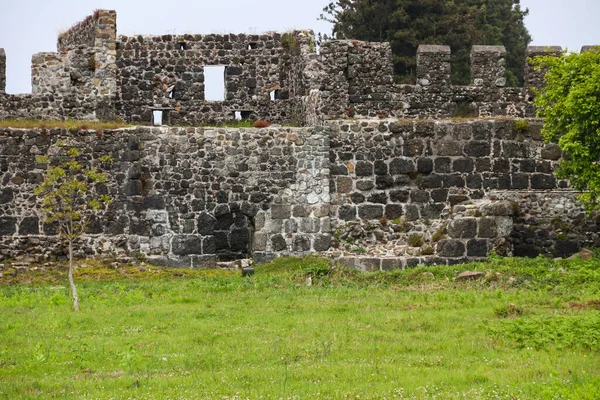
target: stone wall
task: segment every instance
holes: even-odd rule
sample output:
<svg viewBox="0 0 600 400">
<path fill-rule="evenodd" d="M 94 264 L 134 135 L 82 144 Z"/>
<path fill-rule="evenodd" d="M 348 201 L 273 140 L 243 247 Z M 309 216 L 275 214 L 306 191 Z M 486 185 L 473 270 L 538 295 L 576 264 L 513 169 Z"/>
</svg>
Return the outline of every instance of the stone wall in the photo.
<svg viewBox="0 0 600 400">
<path fill-rule="evenodd" d="M 57 52 L 63 52 L 69 49 L 76 48 L 81 46 L 94 47 L 96 39 L 96 29 L 98 22 L 100 10 L 96 10 L 93 15 L 88 16 L 82 21 L 77 23 L 66 31 L 59 34 L 57 41 Z"/>
<path fill-rule="evenodd" d="M 303 56 L 311 50 L 308 42 L 312 39 L 312 33 L 299 31 L 285 34 L 272 33 L 260 35 L 171 35 L 155 36 L 119 37 L 117 63 L 120 84 L 117 111 L 122 120 L 151 123 L 153 110 L 168 112 L 168 121 L 173 124 L 213 124 L 234 120 L 236 116 L 251 119 L 264 119 L 274 123 L 289 122 L 293 120 L 294 97 L 302 97 L 306 84 L 300 69 L 304 65 Z M 223 101 L 207 101 L 205 94 L 205 68 L 212 66 L 224 67 L 223 83 L 225 92 Z"/>
<path fill-rule="evenodd" d="M 516 254 L 534 254 L 530 248 L 524 249 L 520 240 L 526 237 L 537 253 L 561 254 L 560 235 L 545 234 L 540 231 L 532 236 L 536 226 L 547 226 L 554 219 L 560 219 L 565 226 L 577 226 L 584 215 L 583 209 L 571 200 L 567 212 L 561 207 L 552 212 L 557 197 L 574 198 L 567 181 L 556 179 L 553 173 L 562 154 L 557 145 L 544 143 L 540 136 L 542 120 L 506 120 L 477 120 L 468 122 L 396 120 L 331 122 L 332 132 L 330 156 L 331 166 L 332 220 L 336 246 L 342 254 L 366 251 L 381 257 L 419 257 L 432 255 L 450 257 L 476 257 L 493 250 L 505 254 L 511 254 L 514 242 Z M 503 199 L 514 202 L 514 209 L 508 214 L 500 211 L 496 216 L 514 218 L 516 231 L 503 229 L 504 235 L 479 235 L 480 227 L 475 214 L 487 215 L 482 207 L 490 201 Z M 599 230 L 592 221 L 584 230 L 571 229 L 571 251 L 596 240 L 589 232 Z M 477 204 L 476 211 L 470 209 L 469 223 L 456 216 L 457 210 L 470 204 Z M 452 227 L 456 218 L 462 226 L 471 226 L 459 237 L 454 237 Z M 525 199 L 537 198 L 535 208 Z M 468 241 L 478 244 L 470 250 Z M 459 245 L 454 239 L 468 240 Z M 556 193 L 554 197 L 548 197 L 548 192 Z M 443 238 L 451 239 L 451 247 Z"/>
<path fill-rule="evenodd" d="M 79 119 L 85 120 L 114 119 L 115 98 L 117 89 L 115 60 L 116 54 L 116 12 L 101 10 L 61 35 L 58 42 L 59 51 L 55 53 L 47 52 L 32 55 L 32 95 L 0 95 L 0 118 Z"/>
<path fill-rule="evenodd" d="M 320 82 L 320 97 L 319 116 L 321 120 L 344 118 L 387 117 L 418 118 L 479 117 L 508 116 L 515 117 L 535 117 L 531 87 L 539 87 L 542 83 L 539 78 L 543 72 L 533 70 L 529 65 L 525 66 L 526 88 L 506 88 L 505 68 L 506 62 L 505 58 L 506 52 L 503 46 L 474 46 L 471 53 L 471 86 L 451 85 L 450 47 L 446 46 L 420 45 L 417 52 L 417 84 L 394 84 L 391 48 L 388 43 L 371 43 L 352 40 L 327 42 L 322 45 L 321 54 L 322 74 L 317 78 Z M 555 48 L 530 47 L 528 51 L 529 57 L 545 54 L 555 54 Z"/>
<path fill-rule="evenodd" d="M 114 200 L 107 212 L 91 223 L 87 235 L 78 247 L 80 253 L 141 253 L 159 262 L 188 266 L 217 259 L 225 260 L 253 255 L 259 260 L 282 254 L 305 254 L 328 249 L 330 241 L 328 175 L 328 132 L 323 128 L 226 129 L 178 128 L 132 128 L 105 132 L 83 131 L 7 129 L 0 131 L 0 252 L 4 258 L 35 254 L 43 257 L 60 251 L 53 227 L 45 225 L 40 219 L 39 200 L 33 194 L 33 188 L 42 180 L 43 166 L 35 164 L 35 156 L 41 154 L 61 155 L 55 143 L 60 140 L 69 141 L 81 150 L 87 163 L 92 163 L 103 155 L 112 155 L 116 161 L 110 168 L 109 192 Z"/>
<path fill-rule="evenodd" d="M 6 55 L 4 49 L 0 48 L 0 93 L 4 93 L 6 88 Z"/>
<path fill-rule="evenodd" d="M 320 252 L 363 269 L 399 267 L 420 264 L 447 264 L 483 258 L 490 251 L 508 255 L 569 255 L 583 246 L 600 245 L 600 221 L 583 213 L 566 181 L 557 180 L 552 173 L 562 155 L 556 145 L 542 143 L 540 136 L 541 121 L 504 119 L 461 122 L 401 120 L 331 121 L 326 127 L 304 128 L 235 129 L 215 128 L 131 128 L 104 132 L 6 129 L 0 131 L 0 253 L 4 258 L 32 254 L 47 255 L 61 253 L 52 227 L 40 222 L 39 200 L 31 193 L 42 177 L 43 167 L 35 163 L 36 154 L 61 154 L 55 143 L 66 139 L 81 149 L 86 161 L 92 163 L 103 155 L 112 155 L 116 161 L 110 168 L 110 192 L 115 201 L 94 224 L 78 249 L 88 253 L 140 253 L 159 262 L 187 265 L 213 260 L 254 256 L 258 261 L 285 254 L 299 255 Z"/>
<path fill-rule="evenodd" d="M 330 119 L 375 117 L 426 118 L 510 116 L 515 117 L 534 117 L 532 87 L 540 87 L 542 73 L 524 65 L 526 86 L 522 88 L 505 87 L 505 49 L 501 46 L 474 46 L 471 53 L 472 81 L 470 86 L 452 85 L 450 79 L 450 49 L 446 46 L 421 45 L 417 53 L 417 82 L 413 85 L 394 84 L 391 48 L 388 43 L 372 43 L 353 40 L 331 41 L 322 44 L 320 54 L 316 54 L 313 31 L 294 31 L 283 34 L 271 32 L 259 35 L 233 34 L 138 36 L 117 36 L 115 11 L 97 10 L 94 14 L 61 35 L 58 42 L 59 53 L 41 53 L 33 56 L 32 71 L 33 94 L 38 95 L 52 94 L 46 98 L 9 98 L 0 95 L 0 117 L 21 118 L 23 114 L 36 118 L 112 119 L 151 124 L 155 112 L 162 114 L 163 123 L 178 125 L 216 124 L 235 119 L 265 119 L 272 123 L 312 126 Z M 205 67 L 223 66 L 224 101 L 209 101 L 205 95 Z M 560 48 L 530 47 L 529 56 L 560 53 Z M 16 109 L 14 101 L 28 109 Z"/>
</svg>

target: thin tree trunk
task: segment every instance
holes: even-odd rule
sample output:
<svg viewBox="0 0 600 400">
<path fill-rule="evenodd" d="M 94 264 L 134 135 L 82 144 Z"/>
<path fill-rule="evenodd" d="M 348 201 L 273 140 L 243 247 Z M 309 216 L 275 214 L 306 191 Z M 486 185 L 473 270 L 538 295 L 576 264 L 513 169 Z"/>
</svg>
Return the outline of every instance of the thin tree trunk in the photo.
<svg viewBox="0 0 600 400">
<path fill-rule="evenodd" d="M 68 277 L 73 299 L 73 302 L 75 311 L 79 311 L 79 300 L 76 288 L 73 277 L 74 266 L 73 265 L 73 249 L 72 240 L 69 240 L 69 270 Z"/>
</svg>

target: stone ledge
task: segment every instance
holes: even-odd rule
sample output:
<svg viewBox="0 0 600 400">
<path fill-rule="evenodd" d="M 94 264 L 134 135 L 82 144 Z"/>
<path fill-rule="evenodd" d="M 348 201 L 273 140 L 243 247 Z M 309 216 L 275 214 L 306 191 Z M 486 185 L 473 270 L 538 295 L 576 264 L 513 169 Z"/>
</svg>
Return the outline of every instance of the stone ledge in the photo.
<svg viewBox="0 0 600 400">
<path fill-rule="evenodd" d="M 464 257 L 454 258 L 433 256 L 413 257 L 382 257 L 360 256 L 340 256 L 342 257 L 332 258 L 333 262 L 349 268 L 353 268 L 364 272 L 402 270 L 419 266 L 452 265 L 481 261 L 485 260 L 485 258 Z"/>
</svg>

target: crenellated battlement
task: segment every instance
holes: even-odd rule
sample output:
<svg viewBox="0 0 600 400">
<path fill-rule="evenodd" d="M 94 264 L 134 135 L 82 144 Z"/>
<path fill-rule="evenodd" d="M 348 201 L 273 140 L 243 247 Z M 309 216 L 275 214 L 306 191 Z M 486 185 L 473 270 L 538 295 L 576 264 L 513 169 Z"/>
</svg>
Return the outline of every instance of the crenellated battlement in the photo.
<svg viewBox="0 0 600 400">
<path fill-rule="evenodd" d="M 117 36 L 116 11 L 98 10 L 90 16 L 59 35 L 56 53 L 39 53 L 32 57 L 32 95 L 20 96 L 0 95 L 0 118 L 43 118 L 106 119 L 119 118 L 129 122 L 184 124 L 214 124 L 235 119 L 264 119 L 274 123 L 309 125 L 337 118 L 374 117 L 430 118 L 511 116 L 520 117 L 534 116 L 532 88 L 543 86 L 543 71 L 524 65 L 525 87 L 506 87 L 506 49 L 502 46 L 473 46 L 471 53 L 471 79 L 469 85 L 454 85 L 451 81 L 451 51 L 448 46 L 420 45 L 417 51 L 416 84 L 394 84 L 392 53 L 389 43 L 373 43 L 354 40 L 331 41 L 323 43 L 318 54 L 312 31 L 256 34 L 206 34 Z M 548 54 L 561 54 L 561 47 L 529 47 L 528 58 Z M 5 91 L 5 54 L 0 49 L 0 94 Z M 208 74 L 216 72 L 219 76 L 216 89 Z M 214 91 L 222 95 L 213 98 Z"/>
</svg>

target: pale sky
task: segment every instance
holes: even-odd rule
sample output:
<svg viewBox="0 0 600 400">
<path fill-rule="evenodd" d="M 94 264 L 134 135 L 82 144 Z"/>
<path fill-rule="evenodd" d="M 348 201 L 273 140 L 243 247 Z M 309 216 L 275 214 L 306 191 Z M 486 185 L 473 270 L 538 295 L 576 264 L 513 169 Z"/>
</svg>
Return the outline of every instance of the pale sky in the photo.
<svg viewBox="0 0 600 400">
<path fill-rule="evenodd" d="M 5 49 L 7 57 L 7 93 L 27 93 L 31 92 L 30 67 L 32 53 L 56 51 L 56 38 L 58 33 L 91 14 L 96 9 L 116 9 L 118 34 L 213 33 L 260 33 L 266 31 L 286 31 L 292 29 L 312 29 L 316 32 L 330 33 L 331 27 L 326 22 L 316 20 L 328 0 L 194 0 L 161 1 L 151 0 L 0 0 L 0 47 Z M 600 44 L 600 25 L 597 20 L 600 15 L 600 0 L 521 0 L 522 6 L 530 9 L 530 15 L 524 20 L 533 38 L 532 45 L 558 45 L 578 52 L 582 45 Z"/>
</svg>

